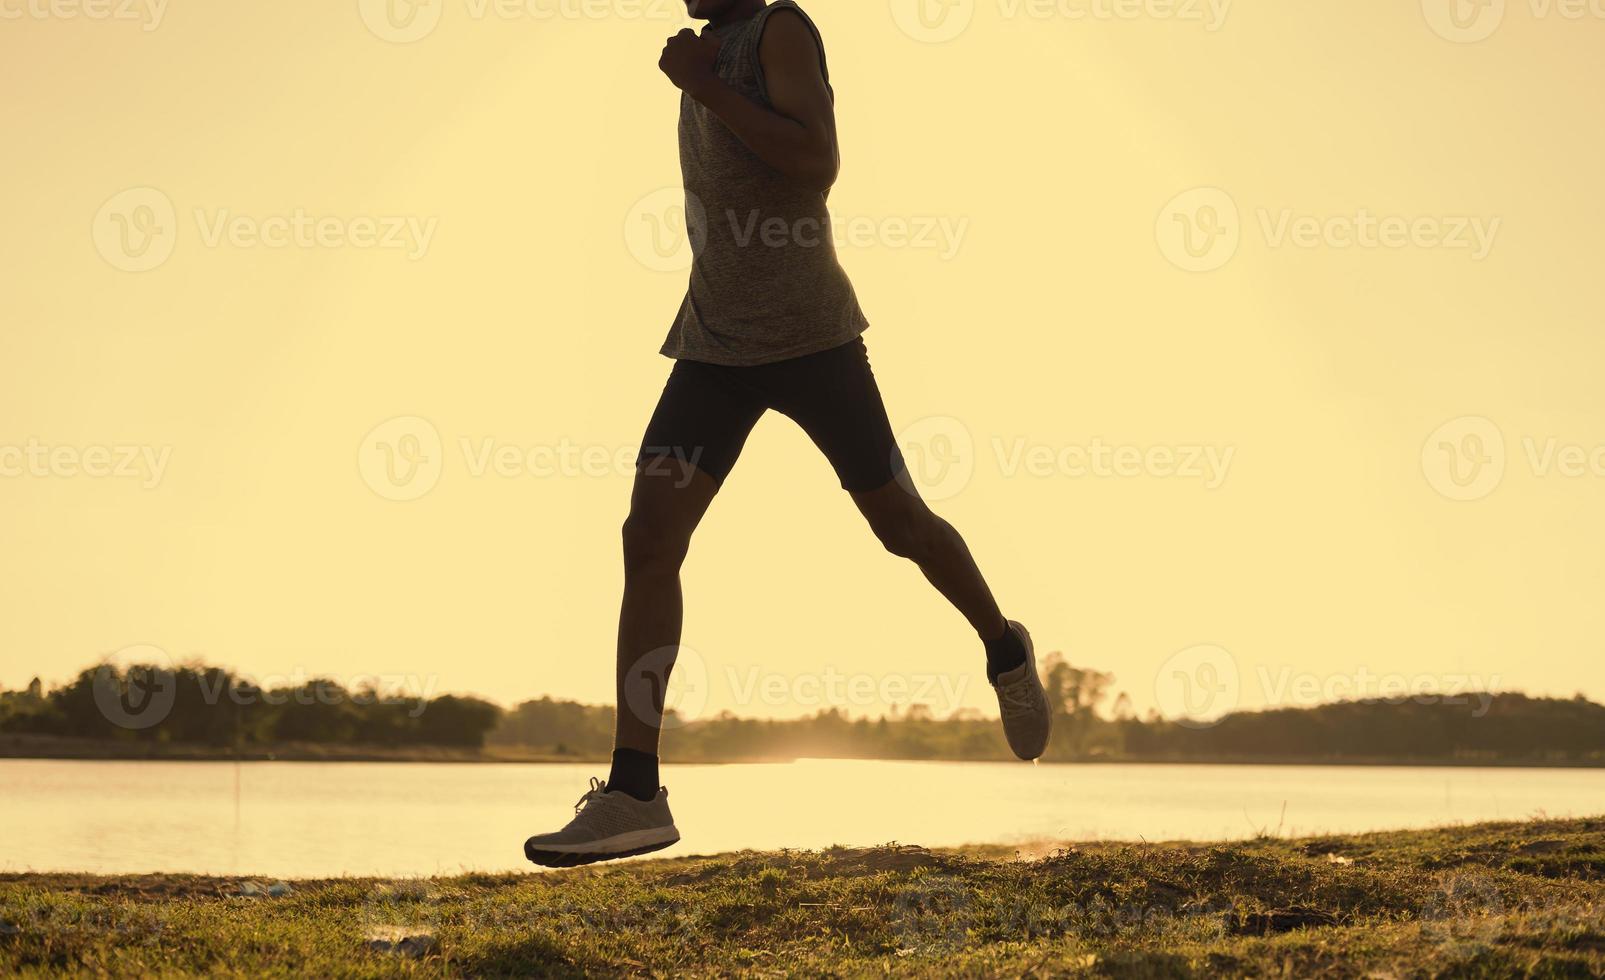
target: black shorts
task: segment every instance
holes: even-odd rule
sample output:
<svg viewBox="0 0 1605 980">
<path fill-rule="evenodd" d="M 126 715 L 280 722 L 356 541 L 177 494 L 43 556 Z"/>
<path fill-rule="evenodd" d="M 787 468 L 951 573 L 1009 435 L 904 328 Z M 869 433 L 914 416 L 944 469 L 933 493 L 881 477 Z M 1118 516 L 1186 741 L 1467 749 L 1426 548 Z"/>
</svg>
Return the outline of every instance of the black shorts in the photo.
<svg viewBox="0 0 1605 980">
<path fill-rule="evenodd" d="M 663 456 L 688 461 L 722 485 L 733 467 L 753 426 L 771 408 L 796 421 L 830 461 L 844 489 L 854 492 L 876 490 L 888 484 L 903 471 L 903 463 L 861 337 L 845 345 L 814 354 L 758 366 L 732 367 L 685 360 L 677 360 L 643 438 L 638 467 Z"/>
</svg>

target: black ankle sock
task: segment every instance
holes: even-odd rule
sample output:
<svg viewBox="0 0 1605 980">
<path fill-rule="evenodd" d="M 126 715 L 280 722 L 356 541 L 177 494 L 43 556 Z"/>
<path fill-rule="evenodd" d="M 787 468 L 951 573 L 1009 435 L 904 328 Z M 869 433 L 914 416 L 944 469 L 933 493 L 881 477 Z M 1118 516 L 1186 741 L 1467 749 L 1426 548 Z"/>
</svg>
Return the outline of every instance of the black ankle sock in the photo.
<svg viewBox="0 0 1605 980">
<path fill-rule="evenodd" d="M 1026 652 L 1017 631 L 1011 626 L 1007 626 L 1001 637 L 985 642 L 988 682 L 995 684 L 999 675 L 1019 667 L 1025 662 Z"/>
<path fill-rule="evenodd" d="M 606 782 L 607 791 L 622 791 L 635 798 L 645 802 L 655 798 L 660 788 L 658 756 L 632 749 L 618 748 L 613 751 L 611 772 Z"/>
</svg>

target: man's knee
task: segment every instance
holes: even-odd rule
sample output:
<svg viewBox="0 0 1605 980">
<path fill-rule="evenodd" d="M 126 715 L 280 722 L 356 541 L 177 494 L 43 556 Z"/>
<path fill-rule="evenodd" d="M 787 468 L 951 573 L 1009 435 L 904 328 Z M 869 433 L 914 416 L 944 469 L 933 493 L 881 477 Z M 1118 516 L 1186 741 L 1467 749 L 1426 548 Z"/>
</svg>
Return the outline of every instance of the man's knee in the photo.
<svg viewBox="0 0 1605 980">
<path fill-rule="evenodd" d="M 660 521 L 638 514 L 633 514 L 624 522 L 622 534 L 626 574 L 674 573 L 678 571 L 685 558 L 689 544 L 688 537 L 668 529 Z"/>
<path fill-rule="evenodd" d="M 895 556 L 922 563 L 931 557 L 939 547 L 945 524 L 926 508 L 908 508 L 874 521 L 872 527 L 877 537 L 888 552 Z"/>
</svg>

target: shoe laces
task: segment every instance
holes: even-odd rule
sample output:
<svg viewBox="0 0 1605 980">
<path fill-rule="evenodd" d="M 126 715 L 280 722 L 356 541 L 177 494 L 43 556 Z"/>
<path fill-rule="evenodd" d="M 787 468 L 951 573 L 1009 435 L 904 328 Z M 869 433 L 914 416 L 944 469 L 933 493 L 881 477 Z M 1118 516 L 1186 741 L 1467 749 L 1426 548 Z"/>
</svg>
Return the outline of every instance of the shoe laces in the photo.
<svg viewBox="0 0 1605 980">
<path fill-rule="evenodd" d="M 1002 714 L 1013 715 L 1034 713 L 1038 707 L 1034 687 L 1029 676 L 1007 685 L 1002 685 L 997 688 Z"/>
<path fill-rule="evenodd" d="M 606 784 L 602 781 L 595 777 L 591 777 L 589 788 L 574 805 L 575 814 L 579 814 L 591 801 L 601 799 L 606 792 Z"/>
</svg>

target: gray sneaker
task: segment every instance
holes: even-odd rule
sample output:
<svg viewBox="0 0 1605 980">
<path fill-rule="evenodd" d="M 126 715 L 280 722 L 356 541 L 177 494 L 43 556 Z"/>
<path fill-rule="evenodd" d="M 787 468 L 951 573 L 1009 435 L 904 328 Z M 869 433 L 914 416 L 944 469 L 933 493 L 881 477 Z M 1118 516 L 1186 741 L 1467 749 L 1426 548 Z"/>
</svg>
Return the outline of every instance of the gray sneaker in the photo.
<svg viewBox="0 0 1605 980">
<path fill-rule="evenodd" d="M 661 788 L 654 800 L 643 802 L 622 791 L 608 791 L 605 783 L 593 777 L 589 789 L 575 805 L 576 816 L 559 832 L 531 837 L 524 846 L 526 857 L 535 864 L 546 867 L 570 867 L 657 851 L 676 843 L 680 839 L 668 805 L 666 788 Z"/>
<path fill-rule="evenodd" d="M 1008 627 L 1017 632 L 1026 653 L 1025 663 L 1013 670 L 1000 674 L 993 685 L 998 697 L 1004 730 L 1011 749 L 1022 760 L 1035 760 L 1043 754 L 1048 744 L 1052 728 L 1052 712 L 1039 676 L 1031 636 L 1022 624 L 1011 620 Z"/>
</svg>

